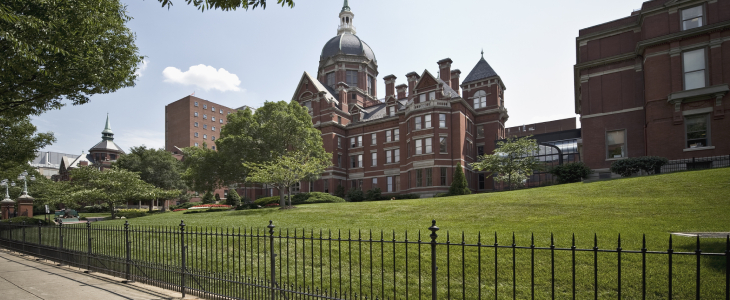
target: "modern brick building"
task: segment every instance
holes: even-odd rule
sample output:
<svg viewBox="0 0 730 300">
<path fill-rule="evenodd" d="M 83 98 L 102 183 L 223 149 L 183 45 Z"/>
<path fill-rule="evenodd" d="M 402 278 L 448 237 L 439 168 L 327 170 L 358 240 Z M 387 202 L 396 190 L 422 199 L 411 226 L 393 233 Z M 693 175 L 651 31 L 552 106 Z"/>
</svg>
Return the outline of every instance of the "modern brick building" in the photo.
<svg viewBox="0 0 730 300">
<path fill-rule="evenodd" d="M 725 116 L 730 108 L 728 97 L 730 72 L 730 1 L 706 0 L 655 0 L 645 2 L 627 17 L 580 30 L 576 43 L 577 63 L 574 67 L 575 89 L 575 112 L 581 115 L 583 148 L 583 160 L 591 168 L 607 173 L 612 161 L 624 158 L 649 155 L 677 159 L 726 155 L 730 153 L 730 119 Z"/>
<path fill-rule="evenodd" d="M 221 127 L 227 122 L 227 115 L 235 112 L 236 110 L 190 95 L 169 104 L 165 108 L 165 150 L 177 154 L 181 154 L 180 149 L 187 147 L 194 147 L 201 146 L 205 143 L 208 148 L 216 149 L 215 141 L 219 136 Z"/>
<path fill-rule="evenodd" d="M 440 71 L 436 77 L 425 69 L 422 73 L 411 72 L 405 75 L 407 83 L 398 84 L 394 75 L 384 76 L 385 88 L 383 97 L 379 98 L 375 83 L 379 74 L 376 56 L 371 48 L 357 36 L 353 22 L 354 14 L 346 4 L 339 14 L 340 23 L 336 35 L 323 46 L 316 75 L 304 72 L 292 98 L 308 108 L 316 128 L 322 131 L 325 149 L 333 155 L 333 166 L 324 173 L 321 180 L 306 184 L 299 190 L 332 192 L 339 184 L 348 189 L 356 187 L 367 190 L 378 187 L 385 193 L 415 193 L 427 196 L 448 191 L 455 166 L 460 163 L 464 168 L 470 187 L 473 191 L 491 189 L 491 183 L 485 181 L 485 176 L 472 172 L 469 164 L 475 161 L 477 150 L 491 152 L 494 148 L 494 140 L 504 138 L 508 116 L 504 98 L 505 85 L 500 77 L 482 57 L 460 85 L 460 70 L 452 70 L 452 60 L 447 58 L 437 62 Z"/>
</svg>

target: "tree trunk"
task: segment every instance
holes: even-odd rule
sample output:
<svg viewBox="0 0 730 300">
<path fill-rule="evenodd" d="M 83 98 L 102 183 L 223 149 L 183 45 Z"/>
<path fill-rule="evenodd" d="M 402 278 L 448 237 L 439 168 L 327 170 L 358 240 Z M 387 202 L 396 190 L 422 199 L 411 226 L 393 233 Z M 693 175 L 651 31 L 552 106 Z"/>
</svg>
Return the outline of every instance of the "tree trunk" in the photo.
<svg viewBox="0 0 730 300">
<path fill-rule="evenodd" d="M 294 206 L 292 204 L 292 188 L 290 185 L 288 189 L 289 203 L 289 207 L 290 207 Z"/>
<path fill-rule="evenodd" d="M 279 188 L 280 198 L 280 207 L 282 208 L 286 206 L 284 195 L 285 195 L 284 190 L 284 188 Z"/>
<path fill-rule="evenodd" d="M 114 220 L 116 216 L 115 211 L 115 206 L 110 203 L 112 218 L 112 220 Z"/>
<path fill-rule="evenodd" d="M 150 199 L 150 204 L 148 210 L 151 213 L 153 210 L 154 201 L 155 201 L 153 198 L 151 201 Z"/>
</svg>

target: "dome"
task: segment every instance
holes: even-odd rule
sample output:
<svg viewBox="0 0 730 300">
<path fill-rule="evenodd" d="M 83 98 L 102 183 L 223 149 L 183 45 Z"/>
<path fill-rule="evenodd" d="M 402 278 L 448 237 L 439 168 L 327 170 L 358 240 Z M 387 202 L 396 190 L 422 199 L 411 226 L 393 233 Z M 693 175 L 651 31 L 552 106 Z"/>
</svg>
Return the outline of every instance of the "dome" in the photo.
<svg viewBox="0 0 730 300">
<path fill-rule="evenodd" d="M 321 59 L 325 59 L 341 53 L 349 55 L 363 55 L 369 59 L 376 61 L 374 53 L 370 47 L 356 35 L 348 33 L 344 33 L 335 37 L 334 37 L 327 42 L 322 50 Z"/>
</svg>

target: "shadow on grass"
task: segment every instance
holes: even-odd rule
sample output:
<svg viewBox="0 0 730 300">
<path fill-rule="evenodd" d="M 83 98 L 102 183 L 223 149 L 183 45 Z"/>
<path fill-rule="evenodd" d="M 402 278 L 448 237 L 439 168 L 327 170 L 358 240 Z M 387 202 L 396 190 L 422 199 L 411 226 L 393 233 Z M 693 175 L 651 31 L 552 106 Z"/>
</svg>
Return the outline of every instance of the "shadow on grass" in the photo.
<svg viewBox="0 0 730 300">
<path fill-rule="evenodd" d="M 256 209 L 238 210 L 230 213 L 229 215 L 234 216 L 269 216 L 269 215 L 273 216 L 278 215 L 284 211 L 277 208 L 259 208 L 261 209 Z"/>
<path fill-rule="evenodd" d="M 700 240 L 700 248 L 703 253 L 725 253 L 728 248 L 727 241 L 725 238 L 705 238 Z M 726 259 L 730 259 L 730 257 L 720 256 L 702 256 L 702 264 L 713 269 L 724 273 L 730 270 L 726 270 L 727 266 Z M 684 244 L 676 247 L 675 251 L 690 252 L 694 252 L 696 249 L 696 244 Z"/>
</svg>

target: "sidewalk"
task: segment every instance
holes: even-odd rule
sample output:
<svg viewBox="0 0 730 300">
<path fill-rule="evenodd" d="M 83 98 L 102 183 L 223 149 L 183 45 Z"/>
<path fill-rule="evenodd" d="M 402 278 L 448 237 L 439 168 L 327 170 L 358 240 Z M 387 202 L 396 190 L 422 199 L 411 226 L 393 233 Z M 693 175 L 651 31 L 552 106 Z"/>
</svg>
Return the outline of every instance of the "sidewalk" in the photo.
<svg viewBox="0 0 730 300">
<path fill-rule="evenodd" d="M 38 262 L 29 256 L 21 257 L 2 249 L 0 255 L 0 298 L 18 300 L 56 299 L 93 300 L 102 299 L 106 300 L 129 299 L 181 299 L 181 294 L 176 292 L 138 283 L 125 284 L 121 283 L 121 279 L 97 273 L 85 274 L 79 269 L 67 267 L 59 267 L 47 262 Z M 184 299 L 197 299 L 199 298 L 188 296 Z"/>
</svg>

